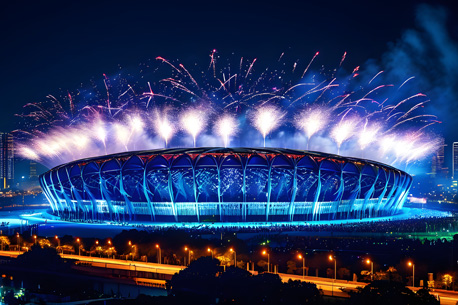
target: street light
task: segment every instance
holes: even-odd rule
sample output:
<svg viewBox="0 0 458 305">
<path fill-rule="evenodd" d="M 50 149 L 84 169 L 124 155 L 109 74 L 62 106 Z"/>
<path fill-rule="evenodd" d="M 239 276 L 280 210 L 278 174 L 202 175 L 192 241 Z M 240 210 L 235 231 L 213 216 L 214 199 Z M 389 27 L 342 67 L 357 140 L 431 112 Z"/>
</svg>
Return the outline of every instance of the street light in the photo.
<svg viewBox="0 0 458 305">
<path fill-rule="evenodd" d="M 37 240 L 37 236 L 35 235 L 33 236 L 34 240 L 34 244 L 36 245 Z"/>
<path fill-rule="evenodd" d="M 371 259 L 366 259 L 366 264 L 371 265 L 371 282 L 373 279 L 373 261 L 369 260 Z"/>
<path fill-rule="evenodd" d="M 188 252 L 188 265 L 190 264 L 191 256 L 192 251 L 186 246 L 185 246 L 184 250 Z"/>
<path fill-rule="evenodd" d="M 413 272 L 413 276 L 412 283 L 413 287 L 415 287 L 415 264 L 413 264 L 410 260 L 408 263 L 409 268 L 410 267 L 412 267 Z"/>
<path fill-rule="evenodd" d="M 333 289 L 334 283 L 336 279 L 336 257 L 333 255 L 329 255 L 329 259 L 330 261 L 334 261 L 334 281 L 332 283 L 332 297 L 333 295 Z"/>
<path fill-rule="evenodd" d="M 262 254 L 265 255 L 267 255 L 268 259 L 268 272 L 270 272 L 270 253 L 265 250 L 263 250 Z"/>
<path fill-rule="evenodd" d="M 107 242 L 108 246 L 107 253 L 107 258 L 109 258 L 108 252 L 111 248 L 112 243 L 110 239 L 109 238 Z M 114 255 L 113 253 L 113 260 L 115 256 Z M 110 252 L 112 253 L 115 251 Z"/>
<path fill-rule="evenodd" d="M 334 272 L 335 270 L 334 275 L 334 279 L 336 279 L 336 257 L 332 255 L 329 255 L 329 259 L 330 261 L 334 261 Z"/>
<path fill-rule="evenodd" d="M 135 244 L 134 246 L 130 240 L 128 243 L 129 246 L 131 246 L 131 250 L 132 262 L 134 260 L 134 256 L 133 249 L 135 246 Z M 127 261 L 127 256 L 126 259 Z"/>
<path fill-rule="evenodd" d="M 58 249 L 62 248 L 60 246 L 60 240 L 56 234 L 55 236 L 56 241 L 57 239 L 58 245 Z"/>
<path fill-rule="evenodd" d="M 94 246 L 94 250 L 96 254 L 97 251 L 97 246 L 99 242 L 97 241 L 99 240 L 96 240 Z M 89 253 L 91 257 L 92 255 L 92 251 L 90 249 Z"/>
<path fill-rule="evenodd" d="M 207 252 L 211 252 L 211 256 L 213 260 L 214 257 L 214 252 L 211 248 L 207 248 Z"/>
<path fill-rule="evenodd" d="M 18 251 L 21 251 L 20 242 L 20 235 L 17 231 L 16 238 L 17 236 L 17 241 Z"/>
<path fill-rule="evenodd" d="M 95 242 L 95 250 L 97 253 L 98 244 L 99 246 L 99 242 L 97 239 Z M 101 251 L 100 253 L 100 258 L 101 256 Z"/>
<path fill-rule="evenodd" d="M 236 251 L 232 248 L 230 248 L 230 252 L 233 252 L 234 254 L 234 266 L 237 267 L 236 260 Z"/>
<path fill-rule="evenodd" d="M 161 264 L 161 249 L 159 245 L 160 244 L 156 244 L 155 246 L 158 250 L 158 264 Z"/>
<path fill-rule="evenodd" d="M 303 255 L 299 254 L 298 257 L 298 259 L 302 259 L 302 268 L 303 272 L 301 273 L 303 273 L 302 278 L 305 278 L 305 257 Z"/>
<path fill-rule="evenodd" d="M 79 254 L 80 257 L 81 255 L 81 249 L 80 238 L 77 238 L 76 240 L 78 244 Z"/>
</svg>

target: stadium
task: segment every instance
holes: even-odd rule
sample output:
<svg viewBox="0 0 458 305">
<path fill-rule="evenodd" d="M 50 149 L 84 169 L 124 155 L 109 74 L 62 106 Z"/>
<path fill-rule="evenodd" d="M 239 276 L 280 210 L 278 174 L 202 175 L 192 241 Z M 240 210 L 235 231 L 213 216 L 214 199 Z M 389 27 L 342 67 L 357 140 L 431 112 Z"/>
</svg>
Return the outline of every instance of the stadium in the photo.
<svg viewBox="0 0 458 305">
<path fill-rule="evenodd" d="M 401 209 L 412 183 L 412 177 L 403 171 L 377 162 L 322 153 L 288 149 L 267 148 L 175 148 L 121 153 L 80 160 L 58 166 L 40 176 L 40 183 L 54 214 L 67 219 L 124 222 L 258 222 L 313 221 L 343 219 L 360 219 L 396 215 Z"/>
</svg>

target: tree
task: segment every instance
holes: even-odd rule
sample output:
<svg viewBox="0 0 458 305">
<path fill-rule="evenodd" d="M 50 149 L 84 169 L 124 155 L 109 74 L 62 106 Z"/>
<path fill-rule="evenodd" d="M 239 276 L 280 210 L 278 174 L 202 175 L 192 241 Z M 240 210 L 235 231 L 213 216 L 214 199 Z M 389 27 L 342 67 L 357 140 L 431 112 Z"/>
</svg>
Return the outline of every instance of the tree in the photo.
<svg viewBox="0 0 458 305">
<path fill-rule="evenodd" d="M 170 304 L 213 304 L 217 303 L 221 305 L 231 304 L 232 305 L 250 305 L 255 304 L 276 305 L 289 304 L 287 305 L 318 304 L 321 300 L 321 295 L 315 284 L 306 283 L 299 281 L 290 281 L 284 284 L 278 274 L 264 273 L 254 276 L 249 272 L 240 268 L 231 267 L 227 268 L 225 272 L 221 272 L 218 260 L 207 257 L 202 257 L 195 261 L 187 268 L 181 271 L 173 276 L 169 286 L 170 296 L 169 298 Z"/>
<path fill-rule="evenodd" d="M 343 268 L 338 268 L 337 273 L 339 278 L 342 279 L 350 279 L 351 274 L 349 269 L 345 268 L 341 267 Z"/>
<path fill-rule="evenodd" d="M 248 302 L 248 295 L 247 291 L 251 291 L 252 275 L 250 272 L 240 268 L 229 267 L 226 270 L 219 278 L 219 284 L 218 288 L 220 291 L 219 295 L 220 299 L 220 302 L 233 302 L 241 304 Z"/>
<path fill-rule="evenodd" d="M 282 297 L 283 304 L 293 305 L 308 304 L 319 304 L 322 299 L 321 292 L 317 289 L 316 284 L 301 281 L 297 280 L 295 281 L 289 280 L 288 282 L 283 284 Z"/>
<path fill-rule="evenodd" d="M 332 268 L 327 268 L 326 270 L 326 274 L 328 278 L 334 278 L 334 269 Z"/>
<path fill-rule="evenodd" d="M 288 262 L 287 260 L 287 273 L 290 274 L 295 274 L 297 269 L 296 261 L 289 260 Z"/>
<path fill-rule="evenodd" d="M 353 293 L 351 295 L 350 303 L 356 305 L 370 304 L 373 305 L 384 305 L 388 304 L 393 305 L 435 305 L 440 303 L 434 297 L 430 295 L 428 291 L 423 289 L 419 294 L 415 293 L 400 282 L 384 281 L 375 281 L 360 290 L 359 292 Z"/>
<path fill-rule="evenodd" d="M 57 270 L 64 268 L 66 266 L 63 259 L 62 259 L 54 248 L 50 248 L 48 247 L 42 248 L 38 245 L 32 245 L 31 250 L 20 255 L 14 260 L 14 264 L 23 268 L 34 269 Z"/>
<path fill-rule="evenodd" d="M 428 289 L 421 288 L 423 289 L 418 290 L 416 294 L 418 298 L 418 299 L 422 302 L 418 304 L 438 304 L 441 302 L 437 300 L 436 299 L 433 295 L 430 294 Z"/>
<path fill-rule="evenodd" d="M 220 273 L 219 260 L 208 257 L 202 257 L 192 262 L 188 268 L 182 270 L 177 274 L 176 274 L 171 278 L 169 289 L 172 295 L 176 297 L 180 300 L 186 301 L 186 303 L 190 304 L 194 301 L 199 301 L 200 304 L 205 304 L 212 303 L 216 300 L 218 283 L 217 282 L 217 275 Z"/>
<path fill-rule="evenodd" d="M 278 274 L 266 273 L 262 273 L 252 278 L 252 279 L 249 291 L 250 291 L 250 302 L 247 304 L 272 304 L 274 305 L 281 304 L 281 291 L 283 283 L 281 279 Z"/>
</svg>

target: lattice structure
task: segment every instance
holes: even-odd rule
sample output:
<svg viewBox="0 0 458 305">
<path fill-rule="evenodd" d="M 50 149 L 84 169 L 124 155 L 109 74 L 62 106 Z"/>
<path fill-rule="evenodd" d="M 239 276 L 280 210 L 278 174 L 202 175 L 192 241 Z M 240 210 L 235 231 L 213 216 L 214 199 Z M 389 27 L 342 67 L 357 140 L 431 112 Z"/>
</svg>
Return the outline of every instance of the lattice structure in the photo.
<svg viewBox="0 0 458 305">
<path fill-rule="evenodd" d="M 75 161 L 52 169 L 40 177 L 41 186 L 55 214 L 74 219 L 89 220 L 174 222 L 198 222 L 303 221 L 376 217 L 396 214 L 402 207 L 412 183 L 412 177 L 406 173 L 390 166 L 371 161 L 321 153 L 286 149 L 260 148 L 195 148 L 191 149 L 166 149 L 123 153 Z"/>
</svg>

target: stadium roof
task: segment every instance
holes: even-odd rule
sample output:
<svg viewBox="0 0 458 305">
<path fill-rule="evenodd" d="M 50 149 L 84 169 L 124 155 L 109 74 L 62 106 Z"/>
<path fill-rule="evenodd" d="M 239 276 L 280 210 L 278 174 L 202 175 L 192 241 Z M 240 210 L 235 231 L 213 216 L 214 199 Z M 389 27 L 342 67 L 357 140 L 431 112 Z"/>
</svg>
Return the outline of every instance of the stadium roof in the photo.
<svg viewBox="0 0 458 305">
<path fill-rule="evenodd" d="M 114 158 L 124 158 L 136 155 L 137 156 L 160 155 L 179 155 L 184 154 L 193 155 L 197 154 L 198 155 L 204 154 L 215 155 L 221 154 L 225 155 L 236 154 L 247 154 L 251 155 L 256 154 L 263 155 L 267 154 L 280 155 L 287 155 L 293 157 L 308 156 L 320 158 L 327 158 L 332 159 L 338 162 L 363 162 L 391 169 L 400 170 L 389 165 L 375 161 L 360 158 L 348 157 L 321 152 L 300 150 L 283 148 L 257 148 L 243 147 L 235 148 L 213 147 L 199 147 L 197 148 L 180 148 L 158 149 L 151 150 L 131 151 L 106 155 L 98 156 L 76 160 L 71 162 L 54 167 L 52 170 L 68 166 L 96 161 L 102 161 Z"/>
</svg>

